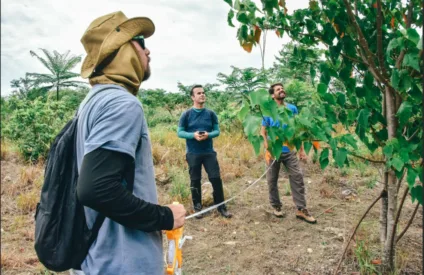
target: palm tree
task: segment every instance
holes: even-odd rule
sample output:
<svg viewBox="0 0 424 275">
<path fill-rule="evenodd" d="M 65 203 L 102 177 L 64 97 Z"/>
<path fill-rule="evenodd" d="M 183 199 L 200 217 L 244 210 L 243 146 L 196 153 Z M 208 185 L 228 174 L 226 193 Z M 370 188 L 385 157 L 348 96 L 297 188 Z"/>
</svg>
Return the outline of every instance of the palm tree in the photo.
<svg viewBox="0 0 424 275">
<path fill-rule="evenodd" d="M 77 87 L 87 84 L 81 81 L 71 80 L 71 79 L 79 76 L 79 74 L 70 71 L 81 61 L 81 56 L 75 56 L 73 55 L 69 56 L 70 50 L 62 54 L 56 51 L 52 53 L 45 49 L 39 49 L 43 52 L 46 58 L 41 57 L 33 51 L 29 51 L 31 55 L 37 57 L 40 62 L 52 73 L 50 74 L 28 73 L 26 75 L 32 78 L 35 86 L 42 85 L 47 85 L 42 88 L 51 89 L 56 88 L 57 100 L 59 100 L 59 91 L 60 87 Z"/>
</svg>

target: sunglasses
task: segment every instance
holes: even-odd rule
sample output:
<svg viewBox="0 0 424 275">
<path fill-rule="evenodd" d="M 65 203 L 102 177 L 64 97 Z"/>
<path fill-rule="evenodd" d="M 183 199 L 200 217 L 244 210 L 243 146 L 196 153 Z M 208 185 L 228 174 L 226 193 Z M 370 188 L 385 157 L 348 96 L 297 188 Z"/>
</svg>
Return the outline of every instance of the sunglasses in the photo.
<svg viewBox="0 0 424 275">
<path fill-rule="evenodd" d="M 132 41 L 136 41 L 144 51 L 146 49 L 145 44 L 144 36 L 142 35 L 138 35 L 140 36 L 136 36 L 131 39 Z"/>
</svg>

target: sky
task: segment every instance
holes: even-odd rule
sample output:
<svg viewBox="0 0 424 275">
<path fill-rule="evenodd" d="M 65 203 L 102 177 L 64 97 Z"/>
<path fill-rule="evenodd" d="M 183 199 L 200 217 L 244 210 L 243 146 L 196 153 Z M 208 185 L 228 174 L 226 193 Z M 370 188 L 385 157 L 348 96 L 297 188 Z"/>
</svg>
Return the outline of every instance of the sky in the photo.
<svg viewBox="0 0 424 275">
<path fill-rule="evenodd" d="M 10 81 L 25 76 L 26 72 L 48 73 L 47 69 L 34 57 L 30 56 L 30 49 L 42 55 L 40 48 L 44 48 L 50 51 L 56 50 L 61 53 L 70 50 L 71 54 L 85 56 L 85 52 L 80 40 L 85 30 L 95 18 L 120 10 L 128 17 L 147 16 L 155 23 L 156 33 L 145 41 L 150 51 L 152 75 L 148 81 L 142 83 L 141 88 L 160 88 L 173 92 L 177 91 L 177 83 L 181 81 L 184 85 L 212 83 L 216 83 L 216 77 L 218 73 L 230 74 L 232 65 L 241 68 L 252 67 L 261 68 L 261 59 L 259 47 L 254 48 L 249 54 L 241 48 L 236 37 L 237 28 L 228 27 L 227 16 L 230 6 L 222 0 L 121 0 L 117 1 L 101 0 L 74 0 L 70 1 L 38 0 L 2 0 L 1 5 L 1 95 L 5 96 L 11 93 Z M 287 37 L 278 38 L 274 32 L 268 32 L 265 59 L 265 67 L 271 66 L 282 45 L 289 41 Z M 285 0 L 290 14 L 294 10 L 308 7 L 308 0 Z M 74 72 L 80 72 L 82 62 L 75 67 Z M 255 1 L 259 7 L 260 1 Z"/>
</svg>

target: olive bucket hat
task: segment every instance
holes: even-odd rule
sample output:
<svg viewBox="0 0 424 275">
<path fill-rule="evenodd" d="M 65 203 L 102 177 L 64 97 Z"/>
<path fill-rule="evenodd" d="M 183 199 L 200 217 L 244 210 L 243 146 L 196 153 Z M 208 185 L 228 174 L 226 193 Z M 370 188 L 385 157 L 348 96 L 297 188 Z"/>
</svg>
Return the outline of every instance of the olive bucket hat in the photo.
<svg viewBox="0 0 424 275">
<path fill-rule="evenodd" d="M 89 78 L 93 73 L 98 65 L 123 45 L 129 41 L 135 36 L 142 35 L 146 38 L 150 37 L 155 32 L 155 27 L 152 21 L 146 17 L 137 17 L 129 19 L 120 11 L 105 15 L 94 20 L 86 30 L 81 40 L 87 54 L 83 62 L 81 70 L 81 76 L 84 78 Z"/>
</svg>

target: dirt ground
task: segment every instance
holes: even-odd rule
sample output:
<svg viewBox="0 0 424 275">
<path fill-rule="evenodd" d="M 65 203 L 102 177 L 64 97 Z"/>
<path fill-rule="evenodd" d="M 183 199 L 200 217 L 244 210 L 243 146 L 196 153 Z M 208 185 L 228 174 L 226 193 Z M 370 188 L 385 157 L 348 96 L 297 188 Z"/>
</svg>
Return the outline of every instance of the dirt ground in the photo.
<svg viewBox="0 0 424 275">
<path fill-rule="evenodd" d="M 214 211 L 201 220 L 193 219 L 187 221 L 184 230 L 185 235 L 193 236 L 193 240 L 186 241 L 183 248 L 183 274 L 332 274 L 344 248 L 348 237 L 361 215 L 376 196 L 381 188 L 378 184 L 366 187 L 366 183 L 372 175 L 364 176 L 354 173 L 343 176 L 332 167 L 323 171 L 315 164 L 304 165 L 308 208 L 318 221 L 315 225 L 308 224 L 295 218 L 293 201 L 289 192 L 287 175 L 282 171 L 279 186 L 284 206 L 285 218 L 273 217 L 268 201 L 267 185 L 264 178 L 252 188 L 228 204 L 228 210 L 234 214 L 233 219 L 224 219 Z M 38 261 L 33 248 L 34 236 L 34 204 L 38 199 L 37 192 L 22 199 L 22 190 L 30 190 L 32 182 L 24 177 L 36 178 L 42 177 L 42 168 L 35 169 L 29 177 L 26 166 L 16 159 L 10 158 L 1 161 L 1 274 L 49 274 Z M 360 274 L 360 264 L 355 256 L 359 247 L 366 248 L 368 260 L 379 260 L 379 204 L 368 215 L 351 245 L 343 263 L 340 274 Z M 409 230 L 398 244 L 397 261 L 402 274 L 422 274 L 422 211 L 420 208 Z M 244 177 L 225 183 L 229 196 L 236 195 L 257 178 L 251 177 Z M 404 206 L 400 230 L 403 229 L 415 208 L 408 197 Z M 160 202 L 165 202 L 167 186 L 158 185 Z M 249 169 L 256 170 L 259 176 L 264 170 L 264 163 L 257 163 Z M 186 202 L 187 209 L 192 207 Z"/>
</svg>

